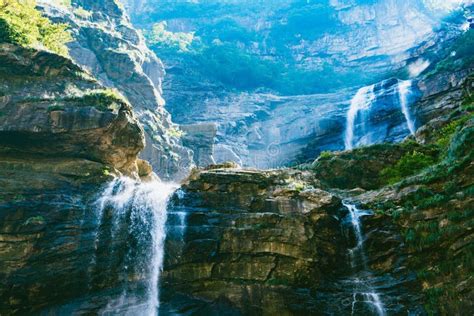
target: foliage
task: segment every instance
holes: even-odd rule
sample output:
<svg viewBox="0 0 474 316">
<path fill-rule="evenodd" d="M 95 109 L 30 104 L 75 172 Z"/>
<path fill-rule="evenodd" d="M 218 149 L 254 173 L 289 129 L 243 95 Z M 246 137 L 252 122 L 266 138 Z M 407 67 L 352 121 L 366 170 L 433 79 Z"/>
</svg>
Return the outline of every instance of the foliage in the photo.
<svg viewBox="0 0 474 316">
<path fill-rule="evenodd" d="M 257 2 L 247 5 L 237 4 L 196 3 L 186 2 L 163 7 L 156 10 L 149 19 L 153 21 L 163 21 L 184 18 L 201 18 L 194 33 L 171 32 L 166 30 L 166 22 L 157 23 L 146 34 L 153 50 L 165 61 L 179 59 L 179 63 L 186 71 L 187 80 L 194 75 L 198 81 L 203 77 L 228 89 L 247 91 L 262 89 L 277 91 L 282 94 L 291 95 L 319 93 L 331 91 L 354 84 L 358 85 L 379 80 L 382 76 L 344 67 L 336 60 L 317 63 L 308 67 L 296 57 L 294 51 L 288 46 L 301 45 L 301 41 L 314 39 L 334 30 L 340 31 L 343 26 L 339 23 L 333 8 L 322 3 L 288 3 L 289 8 L 282 9 L 281 4 L 267 2 L 263 4 Z M 280 19 L 268 26 L 268 32 L 261 32 L 247 25 L 245 21 L 259 10 L 274 10 L 277 15 L 283 10 L 291 11 L 288 19 Z M 203 22 L 206 17 L 210 18 Z"/>
<path fill-rule="evenodd" d="M 63 111 L 66 109 L 62 106 L 58 105 L 52 105 L 50 106 L 49 106 L 47 110 L 48 112 L 57 111 Z"/>
<path fill-rule="evenodd" d="M 183 52 L 188 50 L 194 39 L 194 32 L 187 33 L 183 32 L 173 32 L 166 30 L 167 25 L 166 21 L 153 24 L 151 31 L 146 33 L 147 38 L 150 44 L 158 47 L 172 49 Z"/>
<path fill-rule="evenodd" d="M 107 111 L 116 110 L 123 104 L 127 102 L 123 96 L 119 94 L 116 90 L 112 89 L 105 89 L 103 90 L 94 90 L 90 91 L 83 95 L 79 97 L 75 97 L 67 98 L 66 101 L 71 101 L 78 102 L 78 105 L 89 106 L 93 106 L 98 109 L 102 111 Z"/>
<path fill-rule="evenodd" d="M 321 160 L 326 160 L 330 159 L 333 155 L 331 151 L 322 151 L 319 156 L 318 159 Z"/>
<path fill-rule="evenodd" d="M 381 171 L 381 176 L 386 178 L 387 182 L 391 184 L 395 183 L 406 177 L 410 176 L 423 169 L 435 163 L 435 160 L 430 156 L 415 150 L 406 154 L 393 166 L 385 168 Z"/>
<path fill-rule="evenodd" d="M 186 135 L 186 133 L 178 128 L 175 128 L 173 127 L 167 130 L 167 134 L 172 137 L 180 138 Z"/>
<path fill-rule="evenodd" d="M 427 74 L 428 76 L 436 74 L 436 73 L 449 71 L 450 72 L 464 68 L 468 65 L 474 63 L 474 29 L 470 29 L 458 38 L 450 48 L 449 54 L 443 59 L 437 63 L 435 68 Z"/>
<path fill-rule="evenodd" d="M 42 16 L 40 12 L 35 7 L 36 4 L 34 0 L 26 0 L 22 1 L 14 0 L 0 0 L 0 42 L 5 42 L 28 47 L 43 47 L 53 52 L 63 55 L 67 55 L 68 51 L 66 45 L 72 39 L 70 34 L 67 30 L 67 24 L 54 24 L 48 19 Z"/>
<path fill-rule="evenodd" d="M 446 149 L 449 145 L 453 136 L 457 129 L 461 126 L 468 120 L 470 116 L 468 115 L 464 115 L 464 116 L 456 120 L 450 122 L 439 131 L 438 131 L 436 137 L 437 135 L 436 145 L 437 145 L 442 149 Z"/>
<path fill-rule="evenodd" d="M 308 189 L 312 188 L 305 182 L 297 179 L 291 178 L 290 177 L 287 181 L 288 187 L 289 189 L 294 190 L 298 192 L 301 192 L 307 189 Z"/>
<path fill-rule="evenodd" d="M 93 13 L 90 11 L 83 9 L 85 8 L 79 7 L 73 10 L 76 15 L 85 19 L 86 19 L 92 16 Z"/>
</svg>

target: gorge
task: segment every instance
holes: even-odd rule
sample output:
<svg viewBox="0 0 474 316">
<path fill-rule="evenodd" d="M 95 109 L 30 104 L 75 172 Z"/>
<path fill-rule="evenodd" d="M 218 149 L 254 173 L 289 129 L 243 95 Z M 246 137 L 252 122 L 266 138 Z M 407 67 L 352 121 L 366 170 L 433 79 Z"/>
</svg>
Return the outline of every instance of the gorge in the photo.
<svg viewBox="0 0 474 316">
<path fill-rule="evenodd" d="M 395 0 L 260 1 L 82 0 L 0 0 L 0 280 L 0 315 L 468 315 L 474 312 L 474 188 L 473 158 L 474 130 L 473 1 Z"/>
</svg>

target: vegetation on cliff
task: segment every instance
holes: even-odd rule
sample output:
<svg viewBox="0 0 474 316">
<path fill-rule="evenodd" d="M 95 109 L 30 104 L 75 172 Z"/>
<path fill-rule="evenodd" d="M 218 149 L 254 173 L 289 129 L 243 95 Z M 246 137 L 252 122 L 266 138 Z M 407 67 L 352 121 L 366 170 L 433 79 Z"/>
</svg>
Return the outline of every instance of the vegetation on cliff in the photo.
<svg viewBox="0 0 474 316">
<path fill-rule="evenodd" d="M 0 0 L 0 42 L 3 42 L 20 45 L 27 47 L 44 48 L 61 55 L 68 55 L 68 50 L 65 44 L 72 40 L 70 33 L 67 30 L 67 24 L 61 24 L 53 23 L 47 18 L 43 17 L 39 11 L 35 7 L 37 2 L 33 0 L 26 0 L 22 1 L 14 0 Z"/>
</svg>

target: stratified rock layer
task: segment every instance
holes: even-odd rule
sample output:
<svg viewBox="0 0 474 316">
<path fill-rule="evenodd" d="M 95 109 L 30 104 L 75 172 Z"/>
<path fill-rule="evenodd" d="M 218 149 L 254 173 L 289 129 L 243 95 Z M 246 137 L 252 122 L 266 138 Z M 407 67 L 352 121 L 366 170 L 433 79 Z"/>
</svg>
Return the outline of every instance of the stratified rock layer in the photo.
<svg viewBox="0 0 474 316">
<path fill-rule="evenodd" d="M 171 131 L 178 128 L 171 120 L 169 113 L 163 107 L 165 102 L 162 97 L 161 85 L 164 74 L 164 69 L 160 60 L 146 46 L 143 36 L 131 26 L 127 16 L 118 2 L 111 0 L 94 1 L 86 0 L 73 0 L 71 6 L 63 6 L 45 1 L 40 1 L 42 8 L 51 19 L 69 24 L 74 40 L 69 46 L 70 54 L 74 61 L 88 70 L 103 86 L 115 88 L 125 96 L 133 107 L 138 119 L 143 126 L 146 134 L 146 148 L 141 154 L 142 158 L 149 161 L 158 175 L 162 178 L 168 180 L 173 179 L 178 180 L 185 177 L 193 164 L 191 151 L 183 146 L 179 139 Z"/>
<path fill-rule="evenodd" d="M 24 48 L 8 44 L 0 44 L 0 251 L 0 314 L 35 314 L 46 308 L 74 299 L 90 291 L 94 258 L 96 249 L 97 217 L 95 201 L 104 183 L 111 179 L 111 175 L 125 174 L 131 177 L 147 176 L 146 164 L 137 160 L 137 156 L 144 146 L 144 133 L 129 104 L 116 96 L 104 94 L 106 90 L 69 59 L 47 52 Z M 95 287 L 110 289 L 118 282 L 115 276 Z M 92 96 L 101 95 L 100 102 Z"/>
<path fill-rule="evenodd" d="M 192 305 L 192 299 L 184 303 L 175 292 L 193 296 L 196 300 L 213 301 L 218 305 L 221 300 L 247 314 L 259 312 L 270 315 L 277 312 L 286 313 L 313 309 L 311 295 L 303 288 L 317 288 L 321 281 L 334 275 L 344 260 L 344 242 L 340 230 L 338 216 L 341 206 L 340 200 L 328 192 L 310 187 L 310 182 L 303 182 L 308 175 L 293 171 L 265 171 L 230 169 L 212 169 L 193 174 L 188 184 L 183 187 L 169 213 L 169 232 L 166 247 L 165 269 L 162 279 L 164 291 L 163 308 L 167 311 L 175 309 L 182 312 Z M 191 308 L 204 308 L 202 302 Z"/>
</svg>

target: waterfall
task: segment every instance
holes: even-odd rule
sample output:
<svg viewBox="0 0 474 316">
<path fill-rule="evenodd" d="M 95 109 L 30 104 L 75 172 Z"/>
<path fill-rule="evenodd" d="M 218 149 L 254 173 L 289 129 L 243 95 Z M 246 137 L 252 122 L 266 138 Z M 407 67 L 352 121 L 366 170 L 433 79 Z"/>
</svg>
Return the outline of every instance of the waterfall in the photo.
<svg viewBox="0 0 474 316">
<path fill-rule="evenodd" d="M 363 114 L 364 117 L 361 123 L 365 124 L 367 118 L 368 110 L 370 110 L 370 106 L 375 99 L 374 89 L 375 85 L 371 85 L 360 88 L 352 99 L 350 103 L 350 107 L 347 113 L 346 120 L 346 126 L 345 137 L 344 141 L 346 150 L 352 149 L 354 145 L 354 132 L 356 120 L 359 114 Z"/>
<path fill-rule="evenodd" d="M 111 240 L 122 240 L 126 245 L 125 254 L 118 272 L 123 274 L 120 278 L 125 281 L 120 298 L 111 301 L 102 313 L 108 315 L 112 314 L 131 315 L 157 315 L 159 306 L 159 277 L 163 266 L 165 231 L 165 225 L 167 217 L 167 205 L 170 197 L 176 189 L 177 185 L 155 180 L 143 183 L 126 177 L 114 179 L 103 191 L 97 202 L 99 213 L 104 214 L 109 211 L 111 219 Z M 107 256 L 120 256 L 120 251 L 112 247 Z M 133 281 L 143 280 L 143 289 L 139 291 Z"/>
<path fill-rule="evenodd" d="M 403 81 L 399 81 L 398 86 L 398 94 L 399 94 L 401 110 L 404 116 L 409 130 L 412 136 L 413 135 L 414 135 L 416 130 L 415 127 L 414 123 L 411 117 L 408 106 L 408 97 L 411 92 L 412 81 L 410 80 L 405 80 Z"/>
<path fill-rule="evenodd" d="M 367 265 L 367 260 L 364 248 L 364 243 L 365 239 L 362 231 L 361 218 L 363 216 L 367 216 L 373 214 L 369 211 L 361 210 L 354 205 L 344 201 L 343 204 L 347 209 L 349 213 L 347 222 L 349 223 L 354 233 L 356 241 L 356 246 L 350 249 L 349 248 L 350 262 L 354 275 L 349 284 L 353 290 L 352 294 L 351 315 L 356 314 L 356 308 L 360 305 L 369 308 L 379 316 L 384 316 L 386 313 L 382 302 L 380 296 L 376 291 L 374 287 L 371 283 L 373 277 Z"/>
</svg>

